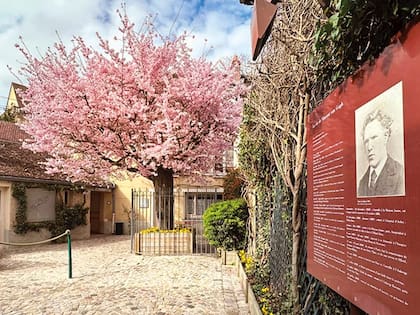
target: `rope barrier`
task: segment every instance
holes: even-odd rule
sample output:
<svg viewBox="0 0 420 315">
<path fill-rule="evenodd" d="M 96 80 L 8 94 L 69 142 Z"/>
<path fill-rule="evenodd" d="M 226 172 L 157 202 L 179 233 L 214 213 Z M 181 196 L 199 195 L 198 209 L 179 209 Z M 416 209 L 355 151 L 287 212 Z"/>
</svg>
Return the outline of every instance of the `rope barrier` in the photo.
<svg viewBox="0 0 420 315">
<path fill-rule="evenodd" d="M 57 236 L 46 240 L 36 242 L 28 243 L 12 243 L 4 242 L 0 241 L 0 244 L 4 245 L 17 246 L 27 246 L 38 245 L 50 242 L 58 239 L 70 233 L 70 230 L 66 230 L 65 232 L 60 235 Z"/>
<path fill-rule="evenodd" d="M 72 264 L 71 243 L 71 235 L 70 230 L 66 230 L 65 232 L 55 237 L 45 240 L 37 242 L 27 243 L 17 243 L 1 242 L 0 240 L 0 244 L 4 245 L 15 246 L 26 246 L 37 245 L 47 243 L 58 239 L 66 235 L 67 235 L 68 251 L 68 276 L 70 280 L 72 277 Z"/>
</svg>

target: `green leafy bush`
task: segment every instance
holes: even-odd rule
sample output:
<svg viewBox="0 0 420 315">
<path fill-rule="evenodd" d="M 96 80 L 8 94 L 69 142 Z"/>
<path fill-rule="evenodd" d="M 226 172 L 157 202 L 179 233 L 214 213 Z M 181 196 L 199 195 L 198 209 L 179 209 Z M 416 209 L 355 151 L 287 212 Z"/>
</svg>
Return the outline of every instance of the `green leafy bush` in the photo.
<svg viewBox="0 0 420 315">
<path fill-rule="evenodd" d="M 204 230 L 204 236 L 208 239 L 210 244 L 226 250 L 238 249 L 242 249 L 245 247 L 246 225 L 248 217 L 248 211 L 246 203 L 244 199 L 234 199 L 231 200 L 214 203 L 206 210 L 203 216 Z"/>
</svg>

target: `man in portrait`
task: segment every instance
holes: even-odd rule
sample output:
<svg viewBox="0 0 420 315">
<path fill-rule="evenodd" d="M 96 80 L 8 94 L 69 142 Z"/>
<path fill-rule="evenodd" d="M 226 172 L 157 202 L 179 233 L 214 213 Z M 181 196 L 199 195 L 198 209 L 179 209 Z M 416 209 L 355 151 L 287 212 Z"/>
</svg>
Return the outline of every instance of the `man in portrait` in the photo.
<svg viewBox="0 0 420 315">
<path fill-rule="evenodd" d="M 404 171 L 403 166 L 389 155 L 388 148 L 388 142 L 391 135 L 391 131 L 392 119 L 380 110 L 374 110 L 366 116 L 363 126 L 362 133 L 362 138 L 368 162 L 368 167 L 359 183 L 358 192 L 358 196 L 379 196 L 404 195 Z"/>
</svg>

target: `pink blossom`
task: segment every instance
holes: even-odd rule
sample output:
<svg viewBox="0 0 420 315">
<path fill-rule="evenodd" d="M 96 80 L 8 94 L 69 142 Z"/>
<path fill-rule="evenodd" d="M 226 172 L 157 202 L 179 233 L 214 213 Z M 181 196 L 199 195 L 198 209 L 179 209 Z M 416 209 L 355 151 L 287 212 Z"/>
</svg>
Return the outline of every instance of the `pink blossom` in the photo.
<svg viewBox="0 0 420 315">
<path fill-rule="evenodd" d="M 82 38 L 75 36 L 72 48 L 67 48 L 61 41 L 48 50 L 42 58 L 34 57 L 23 44 L 17 46 L 27 60 L 20 73 L 28 79 L 28 89 L 23 93 L 25 120 L 21 127 L 32 137 L 25 143 L 26 147 L 38 152 L 48 152 L 50 156 L 46 164 L 49 173 L 64 173 L 71 180 L 89 180 L 93 182 L 125 174 L 127 170 L 146 176 L 153 174 L 159 166 L 180 173 L 191 173 L 210 170 L 214 160 L 230 147 L 236 137 L 241 117 L 242 97 L 246 90 L 244 84 L 238 79 L 237 68 L 209 62 L 202 58 L 193 58 L 187 45 L 185 34 L 171 40 L 161 37 L 149 23 L 146 32 L 139 34 L 134 31 L 133 25 L 125 15 L 120 15 L 121 23 L 119 41 L 121 49 L 115 49 L 98 34 L 100 49 L 96 50 L 86 45 Z"/>
</svg>

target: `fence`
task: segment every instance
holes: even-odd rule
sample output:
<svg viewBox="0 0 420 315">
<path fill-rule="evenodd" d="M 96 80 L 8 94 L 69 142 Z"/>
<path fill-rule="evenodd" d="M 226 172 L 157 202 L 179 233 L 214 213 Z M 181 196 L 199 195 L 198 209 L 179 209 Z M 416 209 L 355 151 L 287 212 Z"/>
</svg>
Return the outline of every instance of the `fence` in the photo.
<svg viewBox="0 0 420 315">
<path fill-rule="evenodd" d="M 185 188 L 177 188 L 172 191 L 164 190 L 158 191 L 142 190 L 132 189 L 132 206 L 131 221 L 132 251 L 141 254 L 216 254 L 216 248 L 208 243 L 207 239 L 204 236 L 204 230 L 202 216 L 204 212 L 208 207 L 212 203 L 223 200 L 223 193 L 221 188 L 189 187 Z"/>
</svg>

